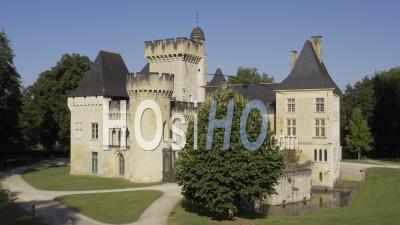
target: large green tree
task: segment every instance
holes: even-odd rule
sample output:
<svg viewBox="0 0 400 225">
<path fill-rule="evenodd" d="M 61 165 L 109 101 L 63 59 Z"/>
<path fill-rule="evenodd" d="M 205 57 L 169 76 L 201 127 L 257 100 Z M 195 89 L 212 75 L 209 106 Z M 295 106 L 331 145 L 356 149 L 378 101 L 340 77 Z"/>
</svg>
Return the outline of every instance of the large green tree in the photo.
<svg viewBox="0 0 400 225">
<path fill-rule="evenodd" d="M 13 60 L 14 54 L 9 40 L 4 32 L 0 32 L 0 116 L 1 120 L 0 127 L 0 137 L 2 146 L 0 152 L 0 156 L 3 157 L 7 155 L 15 155 L 21 149 L 22 141 L 20 130 L 18 114 L 21 107 L 21 91 L 20 76 L 15 68 Z"/>
<path fill-rule="evenodd" d="M 367 122 L 365 118 L 363 117 L 361 109 L 356 107 L 354 108 L 350 119 L 348 124 L 346 128 L 348 132 L 347 136 L 345 138 L 346 145 L 349 150 L 358 154 L 358 159 L 360 159 L 361 155 L 371 150 L 373 142 L 372 134 L 371 133 Z"/>
<path fill-rule="evenodd" d="M 364 117 L 368 122 L 368 126 L 372 127 L 374 117 L 374 113 L 376 104 L 376 100 L 374 86 L 374 80 L 366 76 L 361 80 L 356 82 L 353 86 L 347 85 L 344 93 L 341 99 L 341 118 L 340 122 L 341 130 L 341 135 L 343 142 L 348 134 L 346 127 L 348 124 L 352 114 L 354 108 L 356 107 L 360 108 L 363 113 Z M 342 143 L 346 148 L 346 142 Z M 344 149 L 347 150 L 347 148 Z"/>
<path fill-rule="evenodd" d="M 265 73 L 260 74 L 257 68 L 251 68 L 239 67 L 237 71 L 237 72 L 236 76 L 232 76 L 228 78 L 228 82 L 231 84 L 249 84 L 268 83 L 273 83 L 275 79 L 271 76 Z"/>
<path fill-rule="evenodd" d="M 22 125 L 26 142 L 32 147 L 39 144 L 43 145 L 45 149 L 50 150 L 56 142 L 67 148 L 69 142 L 70 116 L 67 104 L 67 98 L 69 93 L 78 86 L 85 73 L 90 69 L 91 62 L 88 57 L 77 54 L 64 54 L 56 65 L 49 70 L 42 72 L 34 84 L 24 89 L 23 96 Z"/>
<path fill-rule="evenodd" d="M 284 162 L 282 154 L 278 150 L 269 148 L 267 136 L 260 148 L 254 151 L 246 150 L 242 145 L 240 139 L 240 120 L 242 112 L 247 102 L 240 94 L 230 89 L 216 91 L 212 97 L 217 103 L 216 119 L 225 119 L 227 112 L 227 106 L 230 99 L 235 101 L 230 138 L 229 150 L 222 150 L 224 135 L 224 129 L 215 129 L 213 139 L 211 150 L 205 150 L 210 108 L 210 100 L 206 101 L 200 108 L 198 114 L 198 150 L 194 150 L 194 139 L 193 122 L 189 123 L 187 134 L 188 139 L 184 149 L 180 151 L 176 167 L 176 175 L 178 183 L 182 186 L 183 195 L 189 200 L 201 205 L 218 216 L 230 217 L 237 212 L 239 205 L 239 200 L 243 197 L 252 202 L 268 195 L 274 193 L 274 187 L 284 167 Z M 260 112 L 256 110 L 252 110 L 247 121 L 247 133 L 251 141 L 254 141 L 258 136 L 261 129 L 261 117 Z"/>
</svg>

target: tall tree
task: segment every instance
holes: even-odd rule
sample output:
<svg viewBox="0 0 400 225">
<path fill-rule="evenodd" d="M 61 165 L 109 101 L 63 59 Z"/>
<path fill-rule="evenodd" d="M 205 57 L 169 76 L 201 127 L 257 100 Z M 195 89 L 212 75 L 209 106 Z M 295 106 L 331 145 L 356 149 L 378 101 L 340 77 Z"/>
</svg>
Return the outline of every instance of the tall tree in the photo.
<svg viewBox="0 0 400 225">
<path fill-rule="evenodd" d="M 358 159 L 360 159 L 362 154 L 371 150 L 373 142 L 372 134 L 369 129 L 368 124 L 364 117 L 363 117 L 361 109 L 356 107 L 353 110 L 349 123 L 346 128 L 349 134 L 345 137 L 346 145 L 349 150 L 358 154 Z"/>
<path fill-rule="evenodd" d="M 376 102 L 376 99 L 374 87 L 374 80 L 366 76 L 361 80 L 356 82 L 353 86 L 349 85 L 348 84 L 346 88 L 341 100 L 341 118 L 340 122 L 341 130 L 341 139 L 344 140 L 348 133 L 346 129 L 347 124 L 348 124 L 354 108 L 356 107 L 360 108 L 363 113 L 364 117 L 368 122 L 368 126 L 372 127 Z M 345 147 L 346 143 L 344 142 L 343 144 Z"/>
<path fill-rule="evenodd" d="M 13 62 L 14 54 L 10 44 L 10 41 L 4 32 L 0 32 L 0 117 L 2 121 L 0 124 L 0 136 L 2 145 L 0 155 L 2 157 L 6 155 L 13 155 L 17 153 L 17 151 L 21 149 L 22 144 L 22 140 L 20 131 L 18 114 L 21 106 L 21 88 L 20 75 L 18 74 Z"/>
<path fill-rule="evenodd" d="M 78 86 L 80 81 L 91 66 L 91 62 L 88 57 L 77 54 L 65 54 L 55 66 L 48 70 L 41 73 L 35 83 L 31 86 L 27 87 L 24 91 L 23 103 L 22 122 L 25 140 L 32 146 L 39 144 L 43 145 L 47 149 L 51 149 L 52 145 L 58 142 L 62 147 L 67 147 L 69 142 L 70 116 L 67 104 L 67 100 L 68 94 Z"/>
<path fill-rule="evenodd" d="M 258 68 L 251 68 L 239 67 L 237 71 L 237 72 L 236 76 L 229 77 L 228 82 L 232 84 L 248 84 L 269 83 L 273 83 L 275 79 L 271 76 L 265 73 L 260 74 L 257 69 Z"/>
<path fill-rule="evenodd" d="M 205 150 L 206 140 L 210 109 L 210 100 L 206 101 L 199 109 L 198 134 L 198 150 L 194 150 L 193 145 L 194 141 L 193 122 L 189 123 L 187 134 L 188 139 L 185 148 L 180 151 L 176 167 L 176 175 L 178 182 L 182 187 L 183 194 L 187 199 L 203 206 L 210 211 L 220 216 L 225 216 L 229 218 L 238 210 L 240 197 L 244 196 L 250 201 L 257 200 L 269 194 L 274 193 L 274 187 L 277 182 L 284 167 L 283 155 L 278 150 L 272 149 L 268 144 L 268 137 L 265 138 L 264 142 L 260 148 L 254 151 L 245 150 L 240 141 L 240 122 L 241 116 L 247 102 L 240 94 L 230 89 L 225 90 L 219 90 L 214 93 L 213 97 L 217 102 L 216 119 L 226 118 L 228 101 L 234 99 L 234 108 L 230 138 L 229 150 L 222 150 L 224 135 L 224 129 L 216 129 L 214 132 L 212 150 Z M 252 110 L 247 121 L 247 133 L 251 141 L 255 141 L 258 136 L 261 129 L 261 114 L 256 110 Z"/>
</svg>

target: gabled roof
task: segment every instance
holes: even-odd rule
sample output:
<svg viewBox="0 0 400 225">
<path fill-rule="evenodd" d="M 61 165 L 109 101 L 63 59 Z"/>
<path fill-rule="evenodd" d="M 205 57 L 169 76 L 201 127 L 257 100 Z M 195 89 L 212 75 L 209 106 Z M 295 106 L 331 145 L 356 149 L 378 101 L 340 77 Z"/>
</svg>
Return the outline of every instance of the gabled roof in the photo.
<svg viewBox="0 0 400 225">
<path fill-rule="evenodd" d="M 335 83 L 330 76 L 326 69 L 324 64 L 320 62 L 314 49 L 311 42 L 307 40 L 304 45 L 302 50 L 294 67 L 290 74 L 282 81 L 278 90 L 306 89 L 324 89 L 333 88 L 337 94 L 341 94 L 341 90 Z"/>
<path fill-rule="evenodd" d="M 75 90 L 71 92 L 69 96 L 73 97 L 94 96 L 119 97 L 128 97 L 126 90 L 126 77 L 129 72 L 120 54 L 105 51 L 101 50 L 96 58 L 89 71 L 85 75 L 79 86 Z"/>
</svg>

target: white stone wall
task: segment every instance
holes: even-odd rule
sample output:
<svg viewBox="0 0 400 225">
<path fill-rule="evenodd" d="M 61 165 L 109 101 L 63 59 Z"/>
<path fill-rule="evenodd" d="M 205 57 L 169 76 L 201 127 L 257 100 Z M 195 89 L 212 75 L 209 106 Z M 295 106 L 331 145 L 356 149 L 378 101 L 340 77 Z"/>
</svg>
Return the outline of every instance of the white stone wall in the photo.
<svg viewBox="0 0 400 225">
<path fill-rule="evenodd" d="M 150 72 L 165 73 L 174 74 L 174 88 L 173 95 L 178 101 L 203 102 L 205 99 L 205 86 L 207 82 L 207 60 L 205 54 L 204 43 L 191 40 L 184 38 L 179 38 L 175 39 L 170 39 L 155 41 L 150 41 L 145 43 L 145 56 L 150 64 Z"/>
<path fill-rule="evenodd" d="M 131 115 L 128 121 L 128 127 L 131 131 L 130 146 L 130 156 L 128 160 L 131 162 L 129 169 L 129 179 L 134 182 L 144 183 L 151 182 L 160 182 L 163 178 L 163 148 L 169 147 L 169 140 L 162 137 L 169 137 L 170 102 L 173 89 L 174 80 L 172 75 L 168 75 L 150 74 L 148 79 L 132 78 L 133 80 L 128 82 L 127 90 L 130 98 L 129 107 L 129 111 Z M 157 103 L 161 111 L 162 118 L 163 132 L 168 132 L 168 134 L 163 133 L 160 144 L 154 150 L 144 150 L 138 142 L 136 137 L 138 133 L 134 132 L 134 126 L 139 124 L 134 124 L 136 114 L 141 112 L 137 111 L 139 105 L 146 100 L 151 100 Z M 141 122 L 140 126 L 141 134 L 146 141 L 152 140 L 155 134 L 157 128 L 156 117 L 155 113 L 150 109 L 146 109 L 141 117 L 139 117 Z"/>
<path fill-rule="evenodd" d="M 287 119 L 296 119 L 296 137 L 298 140 L 298 148 L 306 159 L 313 161 L 312 174 L 312 181 L 313 186 L 317 186 L 329 188 L 333 188 L 335 182 L 338 178 L 340 174 L 340 163 L 341 155 L 339 117 L 340 108 L 339 107 L 339 97 L 334 93 L 332 89 L 323 89 L 319 90 L 294 90 L 276 91 L 276 131 L 277 135 L 287 136 Z M 315 134 L 315 119 L 320 118 L 325 119 L 325 137 L 317 137 Z M 323 150 L 327 150 L 327 162 L 323 157 L 321 162 L 317 156 L 317 161 L 314 160 L 314 149 L 325 151 Z M 324 112 L 316 112 L 316 98 L 324 98 Z M 288 112 L 287 98 L 295 98 L 295 112 Z M 320 179 L 319 173 L 322 173 L 322 182 Z"/>
<path fill-rule="evenodd" d="M 73 97 L 68 98 L 68 106 L 71 112 L 71 159 L 71 174 L 91 174 L 91 152 L 98 152 L 100 162 L 102 158 L 103 140 L 102 132 L 103 124 L 103 97 L 99 96 L 99 97 Z M 98 123 L 98 139 L 92 139 L 92 123 Z M 102 173 L 102 168 L 99 166 L 98 172 Z"/>
</svg>

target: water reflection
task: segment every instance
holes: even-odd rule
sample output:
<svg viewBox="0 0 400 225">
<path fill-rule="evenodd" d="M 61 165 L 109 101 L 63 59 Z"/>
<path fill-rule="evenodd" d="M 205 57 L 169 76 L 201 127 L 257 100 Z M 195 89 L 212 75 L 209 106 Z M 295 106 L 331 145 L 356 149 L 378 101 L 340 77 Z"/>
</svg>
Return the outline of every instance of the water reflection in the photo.
<svg viewBox="0 0 400 225">
<path fill-rule="evenodd" d="M 356 190 L 354 189 L 352 190 L 339 190 L 329 191 L 313 190 L 311 199 L 306 201 L 294 203 L 290 203 L 282 205 L 272 206 L 266 204 L 262 204 L 257 207 L 256 210 L 257 211 L 267 215 L 281 215 L 292 216 L 301 215 L 314 212 L 320 211 L 325 209 L 329 209 L 343 207 L 347 205 L 350 201 Z"/>
</svg>

